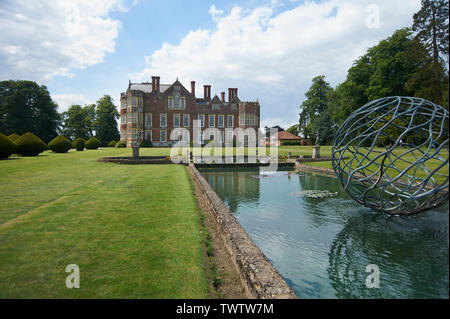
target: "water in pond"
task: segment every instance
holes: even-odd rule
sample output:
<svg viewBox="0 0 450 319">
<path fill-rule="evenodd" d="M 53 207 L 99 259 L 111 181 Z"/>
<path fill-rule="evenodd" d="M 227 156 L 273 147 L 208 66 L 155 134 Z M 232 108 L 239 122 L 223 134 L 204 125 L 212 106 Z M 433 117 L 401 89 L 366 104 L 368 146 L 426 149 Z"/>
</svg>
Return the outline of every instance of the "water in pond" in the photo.
<svg viewBox="0 0 450 319">
<path fill-rule="evenodd" d="M 355 202 L 346 195 L 335 178 L 313 173 L 288 171 L 268 172 L 256 170 L 220 169 L 201 169 L 202 174 L 233 213 L 250 236 L 300 298 L 449 298 L 449 228 L 448 205 L 405 219 L 395 217 L 387 221 L 384 215 L 376 214 Z M 368 264 L 376 264 L 380 271 L 379 288 L 366 288 L 366 279 L 372 272 L 365 272 Z"/>
</svg>

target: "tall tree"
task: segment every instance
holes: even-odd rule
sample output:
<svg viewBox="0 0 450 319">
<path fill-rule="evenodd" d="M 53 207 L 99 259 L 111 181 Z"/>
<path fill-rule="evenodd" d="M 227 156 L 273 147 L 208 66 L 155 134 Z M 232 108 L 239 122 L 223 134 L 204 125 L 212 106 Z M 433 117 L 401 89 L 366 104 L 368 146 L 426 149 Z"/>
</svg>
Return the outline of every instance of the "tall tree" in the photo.
<svg viewBox="0 0 450 319">
<path fill-rule="evenodd" d="M 419 74 L 416 74 L 416 77 L 425 79 L 431 77 L 431 86 L 432 90 L 428 93 L 431 100 L 436 103 L 441 104 L 443 97 L 443 88 L 448 92 L 448 88 L 443 87 L 448 77 L 445 73 L 444 58 L 449 62 L 449 0 L 421 0 L 422 5 L 421 10 L 414 14 L 413 19 L 414 20 L 412 28 L 416 33 L 415 37 L 426 49 L 431 57 L 424 67 L 420 69 Z"/>
<path fill-rule="evenodd" d="M 97 138 L 100 140 L 103 146 L 107 146 L 108 143 L 113 140 L 118 140 L 120 136 L 118 129 L 118 125 L 117 121 L 119 117 L 119 114 L 116 107 L 113 103 L 112 97 L 108 95 L 104 95 L 97 103 L 96 112 L 96 121 L 95 125 Z"/>
<path fill-rule="evenodd" d="M 300 106 L 301 110 L 299 124 L 299 130 L 305 138 L 313 138 L 318 143 L 324 144 L 329 142 L 332 138 L 333 134 L 330 135 L 330 130 L 332 130 L 334 126 L 331 121 L 331 117 L 328 108 L 328 98 L 333 89 L 325 79 L 324 74 L 316 77 L 312 80 L 312 84 L 309 90 L 305 93 L 306 99 Z M 319 140 L 316 140 L 318 135 Z"/>
<path fill-rule="evenodd" d="M 60 123 L 60 117 L 57 111 L 57 104 L 53 102 L 47 89 L 45 86 L 39 86 L 36 82 L 19 80 L 17 81 L 10 80 L 0 82 L 0 131 L 6 134 L 16 133 L 21 134 L 29 131 L 38 136 L 46 142 L 51 141 L 57 134 L 57 129 Z"/>
<path fill-rule="evenodd" d="M 72 139 L 81 138 L 87 139 L 91 136 L 93 136 L 92 130 L 93 122 L 96 118 L 90 118 L 92 110 L 92 106 L 88 106 L 82 107 L 79 105 L 72 105 L 67 111 L 63 113 L 63 135 Z M 95 104 L 94 107 L 94 116 L 95 114 Z"/>
</svg>

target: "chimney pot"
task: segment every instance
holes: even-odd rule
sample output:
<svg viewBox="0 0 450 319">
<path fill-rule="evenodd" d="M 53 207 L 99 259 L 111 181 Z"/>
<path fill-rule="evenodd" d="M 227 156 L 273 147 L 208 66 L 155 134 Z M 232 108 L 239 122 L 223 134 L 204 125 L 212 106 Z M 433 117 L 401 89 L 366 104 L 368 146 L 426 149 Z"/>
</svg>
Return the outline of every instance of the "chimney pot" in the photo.
<svg viewBox="0 0 450 319">
<path fill-rule="evenodd" d="M 225 103 L 225 92 L 221 92 L 221 99 L 222 103 Z"/>
</svg>

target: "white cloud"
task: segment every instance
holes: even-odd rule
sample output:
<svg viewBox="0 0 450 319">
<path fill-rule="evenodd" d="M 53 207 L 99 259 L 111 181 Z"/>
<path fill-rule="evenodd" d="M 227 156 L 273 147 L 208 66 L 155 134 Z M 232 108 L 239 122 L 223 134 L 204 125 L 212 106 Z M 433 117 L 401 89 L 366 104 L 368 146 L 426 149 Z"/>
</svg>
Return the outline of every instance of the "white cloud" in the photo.
<svg viewBox="0 0 450 319">
<path fill-rule="evenodd" d="M 58 105 L 58 112 L 61 113 L 67 111 L 71 105 L 79 105 L 83 106 L 86 104 L 92 104 L 96 101 L 92 101 L 83 95 L 81 94 L 52 94 L 51 96 L 53 101 L 55 101 Z"/>
<path fill-rule="evenodd" d="M 116 39 L 121 25 L 120 21 L 112 19 L 108 16 L 112 11 L 124 12 L 128 10 L 122 0 L 78 0 L 56 1 L 51 0 L 33 1 L 19 1 L 8 0 L 0 2 L 0 26 L 3 32 L 0 33 L 0 79 L 11 79 L 48 80 L 57 75 L 72 77 L 74 69 L 81 69 L 102 62 L 106 54 L 114 52 Z"/>
<path fill-rule="evenodd" d="M 354 60 L 365 53 L 366 49 L 392 34 L 395 30 L 412 25 L 412 15 L 420 9 L 420 0 L 390 1 L 330 0 L 319 3 L 306 1 L 289 10 L 279 11 L 280 4 L 276 2 L 250 10 L 235 6 L 228 14 L 212 5 L 209 12 L 215 25 L 214 29 L 201 29 L 189 31 L 179 44 L 163 43 L 160 49 L 145 57 L 147 68 L 130 76 L 135 81 L 148 81 L 151 75 L 159 74 L 162 82 L 171 82 L 177 77 L 186 85 L 191 80 L 196 80 L 198 84 L 212 84 L 212 94 L 226 91 L 226 87 L 239 87 L 240 100 L 255 100 L 258 96 L 261 106 L 261 116 L 264 123 L 273 123 L 277 120 L 284 125 L 295 124 L 298 118 L 298 108 L 314 76 L 324 74 L 333 86 L 344 80 L 348 69 Z M 374 2 L 380 9 L 380 28 L 367 28 L 367 7 Z"/>
</svg>

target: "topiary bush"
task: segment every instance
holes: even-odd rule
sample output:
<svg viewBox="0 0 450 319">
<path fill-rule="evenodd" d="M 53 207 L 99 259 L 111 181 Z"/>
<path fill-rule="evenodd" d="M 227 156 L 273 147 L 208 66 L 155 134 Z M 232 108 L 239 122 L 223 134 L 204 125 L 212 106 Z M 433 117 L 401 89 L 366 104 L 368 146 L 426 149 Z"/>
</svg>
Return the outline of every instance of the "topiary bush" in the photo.
<svg viewBox="0 0 450 319">
<path fill-rule="evenodd" d="M 109 142 L 107 146 L 110 147 L 115 147 L 115 146 L 117 142 L 118 141 L 113 140 Z"/>
<path fill-rule="evenodd" d="M 125 148 L 127 147 L 126 142 L 127 141 L 122 140 L 120 141 L 118 141 L 115 146 L 117 148 Z"/>
<path fill-rule="evenodd" d="M 13 133 L 7 137 L 13 142 L 15 142 L 15 140 L 17 140 L 20 136 L 20 135 L 16 133 Z"/>
<path fill-rule="evenodd" d="M 58 136 L 50 142 L 49 142 L 48 146 L 53 152 L 58 153 L 66 153 L 71 148 L 72 144 L 72 142 L 68 139 L 65 137 L 61 135 Z"/>
<path fill-rule="evenodd" d="M 72 144 L 73 147 L 78 151 L 82 151 L 84 150 L 86 141 L 83 138 L 79 137 L 80 138 L 76 138 Z"/>
<path fill-rule="evenodd" d="M 0 158 L 8 158 L 10 155 L 15 153 L 17 148 L 15 143 L 12 141 L 5 135 L 1 133 L 0 134 Z"/>
<path fill-rule="evenodd" d="M 91 137 L 85 144 L 85 148 L 88 149 L 97 149 L 101 144 L 101 142 L 96 138 L 95 137 Z"/>
<path fill-rule="evenodd" d="M 143 148 L 152 147 L 152 145 L 151 141 L 147 140 L 143 140 L 142 142 L 141 140 L 140 147 Z"/>
<path fill-rule="evenodd" d="M 35 156 L 43 152 L 43 151 L 47 149 L 47 146 L 41 139 L 30 132 L 26 132 L 15 141 L 15 142 L 17 146 L 17 154 L 19 154 L 23 156 Z"/>
</svg>

